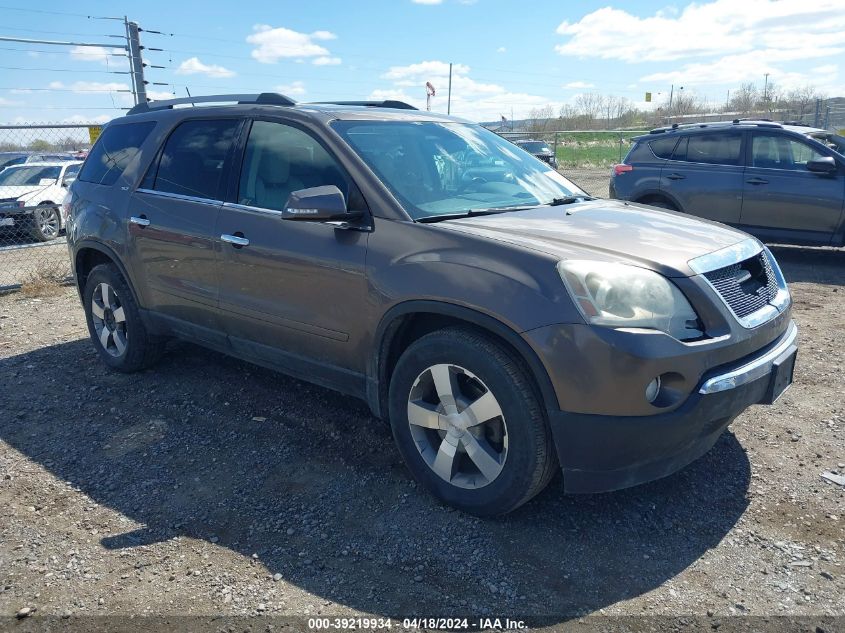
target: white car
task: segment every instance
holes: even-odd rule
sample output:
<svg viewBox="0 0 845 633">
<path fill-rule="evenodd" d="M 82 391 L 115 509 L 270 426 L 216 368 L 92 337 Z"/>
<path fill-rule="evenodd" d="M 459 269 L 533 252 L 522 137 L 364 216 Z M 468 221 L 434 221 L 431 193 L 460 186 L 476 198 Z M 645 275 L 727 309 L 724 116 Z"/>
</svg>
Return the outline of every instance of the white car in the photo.
<svg viewBox="0 0 845 633">
<path fill-rule="evenodd" d="M 77 177 L 82 161 L 63 161 L 30 163 L 9 167 L 0 172 L 0 226 L 12 226 L 19 227 L 27 231 L 38 241 L 47 241 L 57 238 L 64 225 L 64 219 L 59 209 L 69 185 Z"/>
</svg>

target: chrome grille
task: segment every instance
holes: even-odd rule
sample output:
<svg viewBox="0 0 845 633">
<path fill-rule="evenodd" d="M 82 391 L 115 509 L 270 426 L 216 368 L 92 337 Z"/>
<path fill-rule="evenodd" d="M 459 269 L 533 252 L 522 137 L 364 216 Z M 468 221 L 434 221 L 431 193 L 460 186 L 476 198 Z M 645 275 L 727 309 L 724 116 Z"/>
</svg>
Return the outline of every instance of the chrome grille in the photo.
<svg viewBox="0 0 845 633">
<path fill-rule="evenodd" d="M 741 319 L 761 309 L 774 299 L 778 291 L 777 280 L 767 258 L 762 252 L 753 257 L 737 263 L 705 273 L 706 277 L 737 317 Z"/>
</svg>

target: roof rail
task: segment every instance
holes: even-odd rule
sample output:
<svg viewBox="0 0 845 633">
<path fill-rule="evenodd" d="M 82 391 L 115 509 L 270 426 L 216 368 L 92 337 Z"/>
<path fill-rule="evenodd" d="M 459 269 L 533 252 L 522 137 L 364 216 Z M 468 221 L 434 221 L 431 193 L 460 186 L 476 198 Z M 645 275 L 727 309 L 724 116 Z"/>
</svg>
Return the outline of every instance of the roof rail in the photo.
<svg viewBox="0 0 845 633">
<path fill-rule="evenodd" d="M 296 105 L 295 101 L 282 94 L 268 92 L 257 94 L 237 94 L 205 95 L 141 103 L 130 109 L 127 114 L 136 114 L 163 109 L 171 109 L 176 105 L 204 103 L 215 103 L 232 102 L 240 104 L 258 104 L 288 106 Z"/>
<path fill-rule="evenodd" d="M 386 100 L 382 101 L 330 101 L 312 102 L 313 105 L 330 105 L 355 106 L 401 109 L 415 110 L 419 109 L 405 102 L 397 100 Z"/>
</svg>

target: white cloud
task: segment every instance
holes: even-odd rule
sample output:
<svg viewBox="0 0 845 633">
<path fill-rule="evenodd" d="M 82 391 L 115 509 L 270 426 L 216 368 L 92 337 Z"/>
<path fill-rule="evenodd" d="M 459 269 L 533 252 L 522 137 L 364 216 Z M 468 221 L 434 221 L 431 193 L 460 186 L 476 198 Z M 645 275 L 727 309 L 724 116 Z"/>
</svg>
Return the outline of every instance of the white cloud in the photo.
<svg viewBox="0 0 845 633">
<path fill-rule="evenodd" d="M 747 81 L 758 81 L 766 74 L 770 74 L 770 79 L 782 87 L 803 85 L 807 83 L 807 76 L 803 73 L 784 71 L 775 64 L 780 61 L 792 61 L 785 51 L 758 50 L 746 53 L 725 56 L 712 61 L 689 63 L 676 70 L 648 74 L 640 79 L 641 84 L 651 83 L 700 84 L 736 84 Z M 825 49 L 818 49 L 808 46 L 798 59 L 809 59 L 828 56 Z"/>
<path fill-rule="evenodd" d="M 222 66 L 213 64 L 204 64 L 196 56 L 183 61 L 175 71 L 175 74 L 181 75 L 202 74 L 214 78 L 226 78 L 235 76 L 235 72 Z"/>
<path fill-rule="evenodd" d="M 340 65 L 342 61 L 340 57 L 334 57 L 325 56 L 321 57 L 318 57 L 313 60 L 312 64 L 319 66 L 336 65 Z"/>
<path fill-rule="evenodd" d="M 19 101 L 15 101 L 0 97 L 0 105 L 7 106 L 18 106 L 23 105 L 23 102 Z"/>
<path fill-rule="evenodd" d="M 90 123 L 99 124 L 103 124 L 108 122 L 118 115 L 113 115 L 103 114 L 95 116 L 91 115 L 74 114 L 61 120 L 61 123 L 72 124 L 85 124 Z"/>
<path fill-rule="evenodd" d="M 811 3 L 804 0 L 714 0 L 710 2 L 688 4 L 681 12 L 661 11 L 650 17 L 638 17 L 624 10 L 607 7 L 596 10 L 576 22 L 565 21 L 558 26 L 557 33 L 569 39 L 555 48 L 561 55 L 622 60 L 628 62 L 655 61 L 670 61 L 693 57 L 720 56 L 766 50 L 784 59 L 801 59 L 804 52 L 815 48 L 827 50 L 824 56 L 841 53 L 841 33 L 845 27 L 845 11 L 840 0 L 817 0 Z"/>
<path fill-rule="evenodd" d="M 581 90 L 595 87 L 595 84 L 583 81 L 575 81 L 564 84 L 563 89 Z"/>
<path fill-rule="evenodd" d="M 306 89 L 302 81 L 295 81 L 289 84 L 278 85 L 273 89 L 278 92 L 287 95 L 302 95 L 306 93 Z"/>
<path fill-rule="evenodd" d="M 103 92 L 126 91 L 130 90 L 129 85 L 117 82 L 103 82 L 77 81 L 70 85 L 69 89 L 77 93 L 96 92 Z"/>
<path fill-rule="evenodd" d="M 838 72 L 838 66 L 835 64 L 828 64 L 812 68 L 810 72 L 815 74 L 824 75 L 831 75 L 835 76 Z"/>
<path fill-rule="evenodd" d="M 507 52 L 507 48 L 503 46 L 501 46 L 495 51 L 498 53 L 503 53 Z"/>
<path fill-rule="evenodd" d="M 76 46 L 70 49 L 70 55 L 72 59 L 79 61 L 94 62 L 98 62 L 104 65 L 113 64 L 125 64 L 127 61 L 124 50 L 119 49 L 107 48 L 96 46 Z"/>
<path fill-rule="evenodd" d="M 174 93 L 166 91 L 152 90 L 147 90 L 146 93 L 148 99 L 154 101 L 174 99 L 176 97 Z"/>
<path fill-rule="evenodd" d="M 510 119 L 512 108 L 517 119 L 526 116 L 530 109 L 544 106 L 550 103 L 549 99 L 543 96 L 511 92 L 501 85 L 476 81 L 470 77 L 471 68 L 462 64 L 453 64 L 451 111 L 453 115 L 474 120 L 498 120 L 503 113 Z M 394 99 L 407 102 L 421 109 L 425 107 L 425 82 L 430 80 L 438 92 L 432 101 L 432 110 L 446 113 L 449 64 L 441 61 L 429 60 L 406 66 L 395 66 L 390 68 L 381 77 L 392 82 L 392 87 L 373 90 L 367 98 L 374 100 Z M 552 103 L 556 110 L 560 104 Z"/>
<path fill-rule="evenodd" d="M 275 28 L 265 24 L 260 24 L 253 27 L 255 32 L 247 36 L 246 41 L 255 46 L 251 54 L 253 58 L 262 63 L 277 63 L 280 59 L 297 58 L 307 58 L 312 57 L 334 59 L 326 47 L 318 43 L 336 39 L 336 34 L 323 30 L 319 30 L 310 34 L 302 33 L 282 27 Z"/>
<path fill-rule="evenodd" d="M 427 5 L 436 5 L 441 4 L 443 0 L 412 0 L 412 2 L 416 4 Z"/>
</svg>

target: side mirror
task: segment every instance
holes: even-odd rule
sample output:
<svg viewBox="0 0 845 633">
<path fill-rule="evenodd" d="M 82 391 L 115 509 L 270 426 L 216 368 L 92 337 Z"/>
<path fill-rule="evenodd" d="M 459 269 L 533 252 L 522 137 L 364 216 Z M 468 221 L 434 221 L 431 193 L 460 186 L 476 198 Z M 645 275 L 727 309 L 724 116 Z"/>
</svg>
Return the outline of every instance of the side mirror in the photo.
<svg viewBox="0 0 845 633">
<path fill-rule="evenodd" d="M 819 159 L 812 160 L 807 163 L 807 170 L 812 172 L 824 174 L 834 174 L 837 170 L 837 165 L 835 159 L 832 157 L 823 157 Z"/>
<path fill-rule="evenodd" d="M 321 222 L 351 221 L 360 218 L 362 213 L 348 212 L 345 198 L 342 192 L 335 185 L 327 185 L 299 190 L 291 193 L 282 211 L 282 220 Z"/>
<path fill-rule="evenodd" d="M 63 180 L 61 186 L 65 188 L 67 188 L 77 179 L 74 177 L 70 177 Z"/>
</svg>

